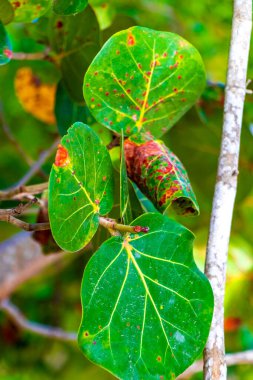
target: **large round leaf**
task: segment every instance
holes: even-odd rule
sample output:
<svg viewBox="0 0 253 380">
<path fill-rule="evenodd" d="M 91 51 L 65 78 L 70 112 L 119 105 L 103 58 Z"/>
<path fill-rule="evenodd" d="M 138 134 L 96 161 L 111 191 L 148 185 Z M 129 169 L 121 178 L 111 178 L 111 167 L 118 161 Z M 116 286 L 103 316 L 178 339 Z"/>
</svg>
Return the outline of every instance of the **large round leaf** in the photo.
<svg viewBox="0 0 253 380">
<path fill-rule="evenodd" d="M 49 189 L 49 211 L 50 223 L 53 235 L 57 243 L 62 249 L 70 251 L 76 251 L 84 247 L 91 239 L 97 230 L 99 223 L 99 214 L 104 215 L 111 210 L 113 202 L 113 190 L 112 167 L 109 154 L 106 148 L 92 129 L 85 124 L 77 122 L 68 130 L 68 134 L 64 136 L 57 152 L 55 163 L 52 168 L 50 176 Z"/>
<path fill-rule="evenodd" d="M 130 135 L 143 129 L 151 132 L 153 136 L 158 137 L 165 133 L 196 101 L 205 86 L 205 72 L 202 60 L 197 50 L 189 43 L 178 35 L 166 32 L 161 32 L 141 27 L 134 27 L 117 33 L 109 39 L 91 64 L 85 76 L 84 83 L 84 98 L 97 120 L 118 134 L 123 128 L 125 135 Z"/>
<path fill-rule="evenodd" d="M 149 233 L 139 235 L 127 234 L 125 236 L 113 237 L 102 245 L 89 262 L 84 273 L 81 292 L 83 315 L 79 333 L 79 344 L 83 352 L 89 359 L 105 368 L 119 378 L 124 380 L 133 379 L 166 380 L 173 379 L 187 368 L 202 351 L 207 338 L 212 317 L 213 305 L 213 294 L 208 280 L 198 269 L 193 259 L 192 252 L 193 235 L 187 229 L 163 215 L 150 213 L 137 218 L 133 225 L 149 226 Z"/>
</svg>

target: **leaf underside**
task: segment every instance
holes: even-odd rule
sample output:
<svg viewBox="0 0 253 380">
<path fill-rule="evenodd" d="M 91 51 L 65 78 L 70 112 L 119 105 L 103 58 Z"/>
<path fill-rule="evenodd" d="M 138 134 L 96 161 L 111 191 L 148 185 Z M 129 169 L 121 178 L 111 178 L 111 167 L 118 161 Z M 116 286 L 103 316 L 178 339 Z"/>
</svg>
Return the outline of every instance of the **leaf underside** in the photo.
<svg viewBox="0 0 253 380">
<path fill-rule="evenodd" d="M 134 27 L 117 33 L 108 40 L 93 61 L 85 75 L 83 88 L 85 101 L 98 121 L 118 134 L 123 129 L 125 136 L 142 131 L 149 131 L 153 136 L 158 137 L 162 135 L 171 128 L 182 115 L 195 103 L 205 86 L 205 72 L 202 60 L 197 50 L 185 40 L 176 34 L 156 31 L 141 27 Z"/>
<path fill-rule="evenodd" d="M 81 294 L 83 313 L 78 339 L 82 351 L 92 361 L 106 369 L 122 380 L 137 379 L 172 380 L 185 370 L 200 354 L 207 338 L 212 317 L 213 297 L 209 282 L 196 266 L 192 254 L 193 235 L 184 227 L 162 215 L 153 213 L 143 215 L 134 221 L 133 225 L 149 226 L 150 230 L 147 234 L 128 234 L 123 237 L 113 237 L 103 244 L 90 260 L 84 272 Z"/>
<path fill-rule="evenodd" d="M 63 249 L 69 251 L 75 251 L 79 250 L 89 243 L 98 228 L 99 222 L 99 215 L 104 215 L 111 210 L 113 203 L 113 187 L 112 166 L 109 154 L 106 148 L 92 129 L 85 124 L 77 122 L 68 130 L 68 134 L 63 137 L 60 147 L 56 156 L 56 162 L 53 166 L 51 171 L 49 183 L 49 214 L 51 227 L 54 238 L 59 246 Z"/>
<path fill-rule="evenodd" d="M 199 208 L 186 171 L 184 167 L 176 155 L 159 140 L 152 140 L 150 136 L 138 135 L 125 140 L 124 144 L 128 175 L 138 186 L 143 193 L 150 199 L 158 210 L 167 214 L 171 206 L 178 214 L 186 216 L 199 214 Z"/>
</svg>

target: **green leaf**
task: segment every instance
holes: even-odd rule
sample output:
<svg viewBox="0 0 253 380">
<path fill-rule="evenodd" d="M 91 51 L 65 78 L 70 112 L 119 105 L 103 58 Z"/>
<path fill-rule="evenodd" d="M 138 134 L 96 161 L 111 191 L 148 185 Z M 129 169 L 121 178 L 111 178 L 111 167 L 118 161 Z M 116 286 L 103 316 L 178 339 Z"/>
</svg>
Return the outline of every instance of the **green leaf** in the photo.
<svg viewBox="0 0 253 380">
<path fill-rule="evenodd" d="M 183 114 L 195 103 L 205 86 L 205 72 L 202 60 L 197 50 L 189 43 L 178 35 L 166 32 L 160 32 L 141 27 L 133 27 L 115 34 L 105 44 L 90 66 L 85 76 L 83 89 L 86 102 L 97 120 L 118 134 L 123 128 L 125 136 L 145 130 L 151 132 L 153 136 L 159 137 L 172 127 Z"/>
<path fill-rule="evenodd" d="M 132 216 L 130 200 L 129 195 L 128 180 L 126 167 L 124 151 L 124 134 L 122 129 L 121 138 L 121 153 L 120 174 L 120 209 L 121 219 L 123 220 L 124 224 L 129 224 L 132 220 Z"/>
<path fill-rule="evenodd" d="M 51 48 L 61 57 L 60 62 L 60 67 L 64 83 L 69 94 L 74 101 L 81 103 L 83 102 L 82 88 L 83 80 L 83 76 L 95 55 L 99 49 L 99 26 L 95 15 L 92 9 L 88 6 L 84 11 L 76 15 L 64 16 L 55 15 L 50 19 L 49 34 Z"/>
<path fill-rule="evenodd" d="M 85 124 L 77 122 L 68 130 L 68 134 L 63 137 L 57 153 L 55 163 L 52 168 L 50 176 L 49 187 L 49 211 L 50 223 L 54 239 L 62 249 L 70 251 L 76 251 L 84 247 L 91 239 L 97 230 L 99 223 L 99 215 L 105 215 L 111 210 L 113 202 L 113 189 L 112 166 L 109 154 L 107 150 L 93 130 Z"/>
<path fill-rule="evenodd" d="M 128 138 L 124 143 L 127 167 L 128 175 L 138 186 L 143 193 L 151 200 L 158 210 L 166 214 L 169 212 L 170 206 L 179 214 L 186 216 L 199 214 L 199 208 L 186 171 L 183 165 L 174 153 L 164 145 L 162 141 L 157 140 L 153 140 L 147 135 L 138 135 Z"/>
<path fill-rule="evenodd" d="M 29 0 L 23 1 L 9 0 L 12 5 L 15 14 L 14 21 L 17 22 L 31 22 L 45 14 L 49 9 L 51 5 L 51 0 Z"/>
<path fill-rule="evenodd" d="M 103 244 L 90 260 L 84 272 L 81 294 L 83 313 L 78 339 L 82 351 L 88 358 L 106 369 L 122 380 L 135 379 L 161 379 L 168 380 L 173 379 L 185 370 L 198 356 L 203 350 L 208 334 L 211 322 L 213 309 L 213 296 L 210 284 L 204 274 L 199 271 L 194 261 L 192 253 L 193 236 L 189 230 L 163 215 L 150 213 L 143 215 L 135 220 L 133 225 L 149 226 L 150 231 L 144 234 L 113 237 Z"/>
<path fill-rule="evenodd" d="M 54 0 L 53 7 L 54 12 L 60 15 L 69 15 L 79 13 L 83 11 L 87 6 L 88 4 L 88 0 L 71 0 L 73 1 L 65 0 Z"/>
<path fill-rule="evenodd" d="M 3 24 L 7 24 L 11 22 L 14 16 L 14 11 L 12 6 L 9 2 L 8 0 L 1 0 L 0 7 L 0 20 Z"/>
<path fill-rule="evenodd" d="M 158 212 L 157 210 L 151 201 L 143 194 L 135 183 L 131 181 L 131 183 L 137 198 L 142 208 L 142 209 L 145 213 L 150 212 Z"/>
<path fill-rule="evenodd" d="M 12 49 L 11 45 L 10 40 L 4 27 L 2 23 L 0 21 L 0 65 L 2 65 L 6 64 L 10 61 L 12 54 Z"/>
</svg>

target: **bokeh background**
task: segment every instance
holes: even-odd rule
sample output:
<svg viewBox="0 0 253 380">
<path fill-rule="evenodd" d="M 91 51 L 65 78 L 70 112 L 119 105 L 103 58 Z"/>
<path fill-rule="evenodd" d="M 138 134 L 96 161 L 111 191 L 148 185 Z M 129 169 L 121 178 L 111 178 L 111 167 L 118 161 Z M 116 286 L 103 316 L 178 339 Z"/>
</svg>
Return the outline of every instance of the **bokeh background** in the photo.
<svg viewBox="0 0 253 380">
<path fill-rule="evenodd" d="M 56 65 L 48 60 L 14 60 L 0 68 L 0 112 L 2 116 L 0 123 L 0 188 L 5 189 L 17 183 L 27 172 L 29 168 L 53 143 L 66 129 L 73 120 L 88 119 L 107 144 L 111 139 L 110 133 L 90 120 L 82 103 L 81 91 L 83 74 L 100 46 L 114 33 L 133 25 L 139 25 L 155 29 L 178 33 L 192 43 L 201 52 L 207 71 L 207 87 L 200 100 L 162 139 L 178 156 L 186 167 L 200 206 L 201 216 L 193 218 L 176 218 L 192 230 L 196 236 L 194 256 L 200 268 L 204 268 L 205 252 L 221 137 L 224 90 L 232 17 L 232 2 L 228 0 L 177 1 L 169 0 L 113 0 L 109 2 L 98 0 L 89 0 L 90 8 L 78 16 L 80 43 L 84 47 L 72 55 L 65 68 L 59 61 Z M 239 180 L 229 252 L 225 307 L 226 352 L 234 352 L 253 349 L 253 129 L 253 96 L 247 94 L 242 133 Z M 74 343 L 62 343 L 19 330 L 8 317 L 0 311 L 0 380 L 92 379 L 97 380 L 114 379 L 110 374 L 86 360 Z M 89 248 L 79 254 L 65 255 L 36 276 L 18 287 L 12 295 L 12 300 L 30 320 L 62 328 L 67 331 L 77 331 L 81 319 L 80 286 L 84 267 L 93 251 L 105 236 L 100 231 Z M 14 52 L 33 53 L 43 52 L 48 45 L 57 54 L 62 51 L 61 42 L 52 27 L 54 16 L 49 12 L 30 23 L 13 22 L 5 27 L 11 40 Z M 6 223 L 0 223 L 0 258 L 7 255 L 6 245 L 20 230 Z M 249 365 L 229 367 L 228 378 L 232 380 L 253 380 L 253 367 Z M 45 182 L 54 158 L 50 154 L 38 174 L 32 177 L 29 183 Z M 25 219 L 35 223 L 38 213 L 35 208 L 25 215 Z M 42 249 L 47 253 L 56 250 L 52 242 L 47 240 Z M 251 48 L 248 77 L 253 78 L 253 52 Z M 85 43 L 87 34 L 94 47 L 88 49 Z M 13 207 L 15 202 L 2 202 L 1 207 Z M 86 62 L 79 66 L 79 53 L 84 55 Z M 64 86 L 76 102 L 75 107 L 69 99 Z M 202 379 L 202 374 L 197 374 L 191 379 Z M 112 155 L 117 162 L 117 150 Z M 23 251 L 29 248 L 24 245 Z"/>
</svg>

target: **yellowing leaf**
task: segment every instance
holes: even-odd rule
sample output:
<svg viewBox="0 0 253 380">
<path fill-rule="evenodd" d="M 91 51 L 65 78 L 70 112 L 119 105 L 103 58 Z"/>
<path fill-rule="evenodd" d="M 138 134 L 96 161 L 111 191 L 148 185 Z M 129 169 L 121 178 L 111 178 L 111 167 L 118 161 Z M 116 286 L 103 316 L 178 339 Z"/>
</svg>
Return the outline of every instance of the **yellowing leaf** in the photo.
<svg viewBox="0 0 253 380">
<path fill-rule="evenodd" d="M 18 98 L 23 107 L 26 111 L 34 116 L 34 117 L 47 124 L 55 124 L 54 106 L 56 89 L 56 85 L 52 84 L 42 83 L 39 77 L 33 72 L 31 68 L 27 67 L 23 67 L 18 70 L 16 74 L 15 81 L 15 91 Z"/>
</svg>

